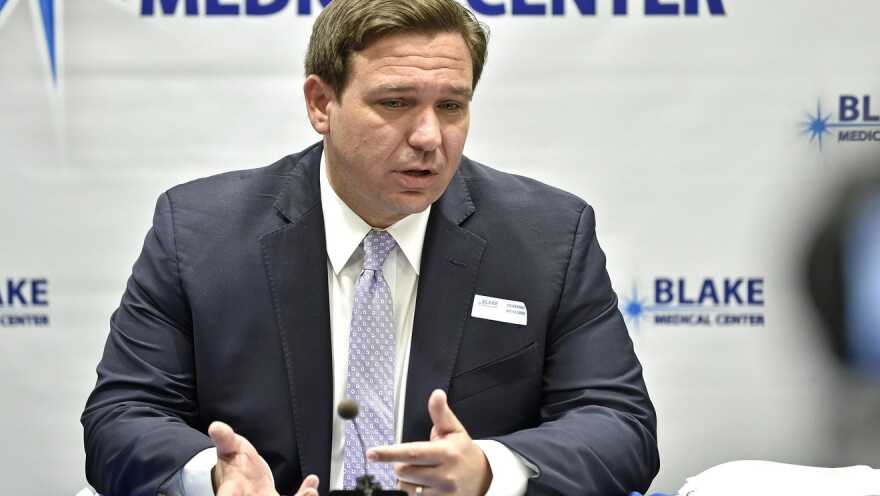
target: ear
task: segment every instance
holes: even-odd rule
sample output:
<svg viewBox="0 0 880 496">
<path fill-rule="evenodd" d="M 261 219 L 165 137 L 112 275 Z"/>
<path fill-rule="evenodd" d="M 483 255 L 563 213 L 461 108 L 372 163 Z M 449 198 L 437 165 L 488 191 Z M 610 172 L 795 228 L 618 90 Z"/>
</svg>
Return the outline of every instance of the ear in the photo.
<svg viewBox="0 0 880 496">
<path fill-rule="evenodd" d="M 303 90 L 309 119 L 313 127 L 319 134 L 326 135 L 330 129 L 327 108 L 330 103 L 336 100 L 336 96 L 332 87 L 318 76 L 313 74 L 308 76 L 304 83 Z"/>
</svg>

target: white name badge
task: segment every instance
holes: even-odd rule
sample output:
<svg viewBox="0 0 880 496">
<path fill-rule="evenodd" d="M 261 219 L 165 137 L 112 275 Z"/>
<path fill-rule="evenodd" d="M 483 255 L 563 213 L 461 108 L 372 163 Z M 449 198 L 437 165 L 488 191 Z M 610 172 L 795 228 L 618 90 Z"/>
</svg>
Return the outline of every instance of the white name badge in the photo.
<svg viewBox="0 0 880 496">
<path fill-rule="evenodd" d="M 527 325 L 527 310 L 526 305 L 522 302 L 479 295 L 475 295 L 471 315 L 472 317 L 502 322 L 519 325 Z"/>
</svg>

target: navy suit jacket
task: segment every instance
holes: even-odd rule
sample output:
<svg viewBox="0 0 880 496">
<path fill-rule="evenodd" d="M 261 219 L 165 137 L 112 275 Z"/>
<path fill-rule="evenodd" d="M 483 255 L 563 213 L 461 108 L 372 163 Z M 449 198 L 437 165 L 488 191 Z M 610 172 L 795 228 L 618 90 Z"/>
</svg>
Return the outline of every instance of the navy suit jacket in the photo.
<svg viewBox="0 0 880 496">
<path fill-rule="evenodd" d="M 333 403 L 326 248 L 319 184 L 320 143 L 265 168 L 224 174 L 179 185 L 159 197 L 154 220 L 111 325 L 96 384 L 83 413 L 87 479 L 104 495 L 153 496 L 196 453 L 214 445 L 205 434 L 210 421 L 223 420 L 252 442 L 271 467 L 279 493 L 294 493 L 305 475 L 318 474 L 323 496 L 328 490 Z M 613 495 L 646 490 L 659 468 L 655 413 L 605 269 L 605 258 L 596 241 L 593 209 L 577 197 L 526 178 L 502 173 L 463 157 L 459 170 L 430 213 L 422 258 L 406 390 L 403 441 L 428 440 L 431 424 L 425 405 L 433 388 L 447 389 L 450 405 L 473 438 L 496 439 L 534 464 L 541 474 L 528 482 L 528 494 Z M 470 317 L 475 294 L 525 302 L 529 321 L 523 326 Z"/>
</svg>

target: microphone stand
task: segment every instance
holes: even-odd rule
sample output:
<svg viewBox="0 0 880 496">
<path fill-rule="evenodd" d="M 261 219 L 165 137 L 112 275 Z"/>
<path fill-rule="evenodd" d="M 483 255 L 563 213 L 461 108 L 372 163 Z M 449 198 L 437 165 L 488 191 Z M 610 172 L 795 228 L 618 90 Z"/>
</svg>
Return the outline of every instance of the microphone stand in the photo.
<svg viewBox="0 0 880 496">
<path fill-rule="evenodd" d="M 392 489 L 383 489 L 375 477 L 367 472 L 367 461 L 365 447 L 356 419 L 358 411 L 357 404 L 351 400 L 346 400 L 351 403 L 345 405 L 341 404 L 339 408 L 339 413 L 341 417 L 352 422 L 354 426 L 362 452 L 363 460 L 364 474 L 356 479 L 356 487 L 352 490 L 334 490 L 330 491 L 329 496 L 408 496 L 405 491 Z"/>
<path fill-rule="evenodd" d="M 357 479 L 356 485 L 356 489 L 340 490 L 331 490 L 329 496 L 409 496 L 404 490 L 391 489 L 383 489 L 379 483 L 375 480 L 373 476 L 369 474 L 365 474 Z"/>
</svg>

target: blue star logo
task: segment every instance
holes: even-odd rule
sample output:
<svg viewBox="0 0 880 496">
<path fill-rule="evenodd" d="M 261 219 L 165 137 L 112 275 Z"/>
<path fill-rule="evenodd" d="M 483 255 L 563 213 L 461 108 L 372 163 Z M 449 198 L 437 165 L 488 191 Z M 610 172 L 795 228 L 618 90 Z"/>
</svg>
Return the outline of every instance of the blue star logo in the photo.
<svg viewBox="0 0 880 496">
<path fill-rule="evenodd" d="M 647 310 L 645 306 L 646 300 L 645 298 L 640 299 L 635 285 L 633 285 L 631 297 L 624 297 L 622 310 L 626 320 L 638 327 Z"/>
<path fill-rule="evenodd" d="M 38 5 L 39 10 L 42 22 L 43 32 L 46 45 L 53 84 L 57 85 L 56 33 L 55 26 L 55 5 L 54 0 L 36 0 L 35 5 Z M 0 0 L 0 14 L 2 14 L 7 5 L 11 3 L 9 0 Z"/>
<path fill-rule="evenodd" d="M 829 122 L 831 118 L 831 114 L 823 115 L 821 107 L 821 102 L 817 102 L 816 114 L 814 115 L 808 113 L 807 116 L 808 120 L 803 122 L 803 134 L 809 134 L 811 143 L 815 141 L 818 142 L 819 149 L 821 150 L 823 145 L 822 139 L 824 135 L 831 134 Z"/>
</svg>

